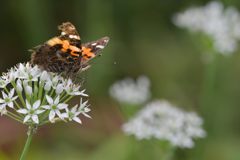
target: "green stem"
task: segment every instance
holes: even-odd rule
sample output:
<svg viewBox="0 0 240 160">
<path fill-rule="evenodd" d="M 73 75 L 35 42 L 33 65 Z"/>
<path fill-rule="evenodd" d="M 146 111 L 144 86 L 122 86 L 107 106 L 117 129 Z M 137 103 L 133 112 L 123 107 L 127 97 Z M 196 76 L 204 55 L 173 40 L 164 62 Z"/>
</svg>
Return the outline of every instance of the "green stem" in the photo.
<svg viewBox="0 0 240 160">
<path fill-rule="evenodd" d="M 44 84 L 43 86 L 44 82 L 40 82 L 38 95 L 38 99 L 42 100 L 40 99 L 42 99 L 42 94 L 43 96 L 42 92 L 43 94 Z"/>
<path fill-rule="evenodd" d="M 5 115 L 7 116 L 21 123 L 22 123 L 21 117 L 20 119 L 17 115 L 16 115 L 10 112 L 9 112 Z"/>
<path fill-rule="evenodd" d="M 65 101 L 64 99 L 64 103 L 66 103 L 72 99 L 73 97 L 74 96 L 69 96 Z"/>
<path fill-rule="evenodd" d="M 166 154 L 165 155 L 163 159 L 166 160 L 172 160 L 174 156 L 175 151 L 175 147 L 170 147 Z"/>
<path fill-rule="evenodd" d="M 211 119 L 214 112 L 215 111 L 211 110 L 214 100 L 216 92 L 215 91 L 216 77 L 217 67 L 217 63 L 218 57 L 217 53 L 214 53 L 212 59 L 213 57 L 212 61 L 207 64 L 206 63 L 204 79 L 203 84 L 201 100 L 201 110 L 204 117 L 207 123 L 206 122 L 206 127 L 207 131 L 208 129 L 212 130 L 212 124 L 209 124 L 210 120 L 208 119 Z"/>
<path fill-rule="evenodd" d="M 38 97 L 39 90 L 38 86 L 38 82 L 34 82 L 34 91 L 33 92 L 34 96 L 33 94 L 34 100 L 34 102 L 37 101 Z"/>
<path fill-rule="evenodd" d="M 26 155 L 29 149 L 32 138 L 35 131 L 35 128 L 33 126 L 29 126 L 29 128 L 27 134 L 28 136 L 23 150 L 21 156 L 19 160 L 26 160 Z"/>
</svg>

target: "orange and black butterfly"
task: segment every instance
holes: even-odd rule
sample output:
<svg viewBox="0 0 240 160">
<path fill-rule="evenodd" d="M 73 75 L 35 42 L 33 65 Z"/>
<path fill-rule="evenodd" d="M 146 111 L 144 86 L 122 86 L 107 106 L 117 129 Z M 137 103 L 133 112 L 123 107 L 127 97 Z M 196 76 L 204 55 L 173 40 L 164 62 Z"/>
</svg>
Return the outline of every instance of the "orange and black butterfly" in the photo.
<svg viewBox="0 0 240 160">
<path fill-rule="evenodd" d="M 109 40 L 109 37 L 104 37 L 95 41 L 90 42 L 82 44 L 80 37 L 74 25 L 69 22 L 65 22 L 57 28 L 61 31 L 61 36 L 54 37 L 49 40 L 43 44 L 38 46 L 31 50 L 32 51 L 31 64 L 37 65 L 41 68 L 47 71 L 58 73 L 64 73 L 70 76 L 75 74 L 80 71 L 84 70 L 89 67 L 89 61 L 95 57 L 99 55 L 99 53 L 107 44 Z"/>
</svg>

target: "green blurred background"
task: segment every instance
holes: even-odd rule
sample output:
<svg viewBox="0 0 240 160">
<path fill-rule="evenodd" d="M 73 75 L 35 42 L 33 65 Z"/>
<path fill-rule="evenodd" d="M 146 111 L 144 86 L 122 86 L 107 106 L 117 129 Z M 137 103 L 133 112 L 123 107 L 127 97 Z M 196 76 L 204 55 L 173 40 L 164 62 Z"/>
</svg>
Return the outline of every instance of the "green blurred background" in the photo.
<svg viewBox="0 0 240 160">
<path fill-rule="evenodd" d="M 179 160 L 240 160 L 240 87 L 239 83 L 240 79 L 240 50 L 231 56 L 226 57 L 219 55 L 217 59 L 217 68 L 214 80 L 214 87 L 210 98 L 212 102 L 203 108 L 200 104 L 203 85 L 205 68 L 200 47 L 186 31 L 179 29 L 172 24 L 172 15 L 193 5 L 205 5 L 207 0 L 98 0 L 18 0 L 2 0 L 0 7 L 0 56 L 0 69 L 2 73 L 17 63 L 30 60 L 30 54 L 27 50 L 41 43 L 58 34 L 57 25 L 68 20 L 77 26 L 83 42 L 94 40 L 108 35 L 111 39 L 101 58 L 94 60 L 92 67 L 84 74 L 85 84 L 91 105 L 93 119 L 83 119 L 83 125 L 72 123 L 60 123 L 42 127 L 34 138 L 28 156 L 29 160 L 40 160 L 44 159 L 59 160 L 115 160 L 126 159 L 128 141 L 120 129 L 123 120 L 118 104 L 109 97 L 108 90 L 112 83 L 117 80 L 126 77 L 137 77 L 144 74 L 150 78 L 153 99 L 166 99 L 186 109 L 197 111 L 205 120 L 205 125 L 208 135 L 205 139 L 197 140 L 195 148 L 185 150 L 177 149 L 174 159 Z M 4 117 L 0 117 L 0 160 L 9 160 L 18 159 L 26 139 L 26 129 L 23 125 Z M 226 0 L 222 3 L 240 8 L 240 0 Z"/>
</svg>

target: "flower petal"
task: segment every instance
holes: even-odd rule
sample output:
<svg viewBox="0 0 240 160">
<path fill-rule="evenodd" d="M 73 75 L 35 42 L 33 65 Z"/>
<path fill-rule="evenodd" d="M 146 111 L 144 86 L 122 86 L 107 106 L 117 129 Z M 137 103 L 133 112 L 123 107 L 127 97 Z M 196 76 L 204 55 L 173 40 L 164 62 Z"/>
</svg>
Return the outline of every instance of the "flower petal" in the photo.
<svg viewBox="0 0 240 160">
<path fill-rule="evenodd" d="M 88 102 L 89 101 L 86 101 L 82 103 L 82 98 L 80 101 L 80 105 L 79 110 L 83 110 L 86 106 Z"/>
<path fill-rule="evenodd" d="M 44 110 L 36 110 L 35 114 L 36 112 L 36 114 L 40 114 L 46 111 Z"/>
<path fill-rule="evenodd" d="M 75 113 L 77 110 L 78 105 L 75 105 L 72 109 L 71 107 L 71 112 Z"/>
<path fill-rule="evenodd" d="M 91 116 L 85 113 L 82 113 L 85 117 L 89 118 L 93 118 Z"/>
<path fill-rule="evenodd" d="M 34 123 L 35 122 L 37 125 L 39 122 L 39 120 L 37 115 L 32 115 L 32 117 L 31 117 Z"/>
<path fill-rule="evenodd" d="M 44 87 L 44 90 L 49 91 L 50 90 L 52 85 L 51 81 L 47 81 L 47 82 Z"/>
<path fill-rule="evenodd" d="M 68 104 L 60 103 L 62 104 L 58 104 L 57 107 L 60 111 L 61 110 L 67 108 Z"/>
<path fill-rule="evenodd" d="M 58 95 L 62 93 L 64 88 L 63 89 L 63 84 L 58 84 L 56 88 L 56 94 Z"/>
<path fill-rule="evenodd" d="M 26 108 L 30 110 L 32 107 L 29 103 L 30 102 L 26 101 Z"/>
<path fill-rule="evenodd" d="M 73 120 L 78 123 L 82 124 L 82 122 L 79 117 L 74 117 Z"/>
<path fill-rule="evenodd" d="M 59 94 L 55 100 L 54 99 L 54 103 L 56 106 L 59 102 L 60 98 Z"/>
<path fill-rule="evenodd" d="M 58 110 L 55 111 L 58 116 L 60 119 L 64 119 L 64 117 L 63 117 L 61 112 Z"/>
<path fill-rule="evenodd" d="M 18 97 L 19 96 L 16 96 L 12 98 L 12 101 L 16 100 Z"/>
<path fill-rule="evenodd" d="M 47 109 L 47 110 L 51 108 L 51 106 L 49 105 L 45 105 L 41 106 L 42 108 Z"/>
<path fill-rule="evenodd" d="M 18 92 L 22 92 L 23 89 L 21 80 L 19 79 L 17 80 L 17 84 L 16 88 Z"/>
<path fill-rule="evenodd" d="M 14 94 L 14 88 L 12 89 L 11 90 L 9 94 L 9 98 L 12 98 Z"/>
<path fill-rule="evenodd" d="M 79 95 L 86 97 L 88 97 L 88 94 L 84 93 L 85 91 L 86 90 L 82 90 Z"/>
<path fill-rule="evenodd" d="M 53 121 L 53 120 L 55 116 L 55 112 L 51 110 L 49 114 L 49 121 Z"/>
<path fill-rule="evenodd" d="M 8 97 L 6 93 L 2 91 L 3 100 L 4 99 Z"/>
<path fill-rule="evenodd" d="M 33 91 L 32 92 L 32 87 L 28 85 L 25 87 L 25 91 L 27 95 L 31 96 Z"/>
<path fill-rule="evenodd" d="M 9 102 L 8 105 L 10 108 L 14 108 L 13 102 Z"/>
<path fill-rule="evenodd" d="M 67 113 L 62 113 L 61 115 L 63 119 L 70 117 L 69 116 L 69 114 Z"/>
<path fill-rule="evenodd" d="M 21 109 L 17 110 L 17 112 L 23 114 L 27 114 L 28 112 L 28 110 L 26 109 Z"/>
<path fill-rule="evenodd" d="M 46 98 L 49 104 L 52 105 L 53 104 L 53 100 L 50 96 L 46 95 Z"/>
<path fill-rule="evenodd" d="M 40 77 L 40 80 L 43 81 L 47 81 L 50 77 L 50 75 L 45 71 L 43 71 Z"/>
<path fill-rule="evenodd" d="M 33 108 L 35 111 L 38 107 L 39 109 L 39 107 L 41 103 L 41 102 L 42 101 L 38 100 L 33 104 Z"/>
<path fill-rule="evenodd" d="M 0 103 L 5 103 L 5 100 L 1 98 L 0 99 Z"/>
<path fill-rule="evenodd" d="M 32 116 L 28 115 L 24 118 L 23 123 L 26 123 L 31 117 Z"/>
<path fill-rule="evenodd" d="M 7 110 L 6 107 L 4 107 L 0 109 L 1 116 L 7 114 Z"/>
</svg>

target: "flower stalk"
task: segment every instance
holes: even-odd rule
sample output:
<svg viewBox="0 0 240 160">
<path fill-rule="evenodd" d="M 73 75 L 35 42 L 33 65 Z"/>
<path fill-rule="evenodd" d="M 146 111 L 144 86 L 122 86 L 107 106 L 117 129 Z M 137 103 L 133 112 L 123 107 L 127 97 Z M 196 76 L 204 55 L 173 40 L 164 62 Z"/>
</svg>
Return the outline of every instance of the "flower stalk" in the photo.
<svg viewBox="0 0 240 160">
<path fill-rule="evenodd" d="M 29 126 L 27 134 L 27 139 L 22 152 L 20 158 L 20 160 L 25 160 L 26 158 L 27 153 L 29 149 L 32 139 L 33 136 L 36 131 L 36 128 L 32 127 L 34 126 Z"/>
</svg>

